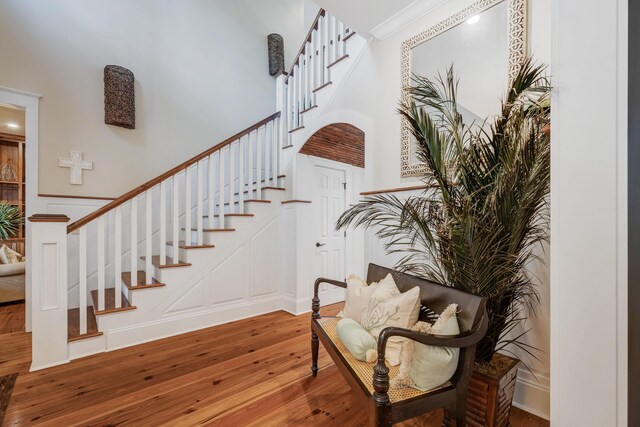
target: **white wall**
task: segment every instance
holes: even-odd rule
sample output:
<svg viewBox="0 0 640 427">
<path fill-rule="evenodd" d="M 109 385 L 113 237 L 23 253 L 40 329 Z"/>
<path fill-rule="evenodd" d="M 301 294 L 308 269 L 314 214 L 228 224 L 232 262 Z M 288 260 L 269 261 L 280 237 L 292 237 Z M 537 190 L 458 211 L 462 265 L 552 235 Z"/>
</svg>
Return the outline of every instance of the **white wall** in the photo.
<svg viewBox="0 0 640 427">
<path fill-rule="evenodd" d="M 551 38 L 553 42 L 552 70 L 555 88 L 552 100 L 552 218 L 551 248 L 552 348 L 551 371 L 552 384 L 551 415 L 552 426 L 627 426 L 626 354 L 627 238 L 626 174 L 627 116 L 627 0 L 565 0 L 554 2 Z"/>
<path fill-rule="evenodd" d="M 40 193 L 115 197 L 159 174 L 274 112 L 275 83 L 268 73 L 266 35 L 276 31 L 284 36 L 287 68 L 298 49 L 307 30 L 304 24 L 304 0 L 264 0 L 259 2 L 246 0 L 143 0 L 139 1 L 5 0 L 0 3 L 0 85 L 41 94 L 40 113 Z M 128 130 L 104 124 L 103 93 L 103 69 L 108 63 L 128 67 L 136 76 L 136 130 Z M 58 157 L 68 157 L 70 149 L 82 151 L 86 159 L 95 161 L 94 170 L 84 173 L 84 186 L 69 186 L 69 170 L 57 167 Z"/>
<path fill-rule="evenodd" d="M 329 114 L 334 113 L 349 114 L 355 112 L 369 119 L 373 127 L 367 137 L 366 151 L 365 190 L 386 189 L 419 184 L 416 178 L 402 178 L 400 172 L 400 116 L 395 112 L 401 95 L 401 45 L 403 41 L 428 28 L 472 3 L 472 0 L 450 0 L 440 7 L 382 40 L 374 39 L 349 78 L 327 110 Z M 541 255 L 547 266 L 533 265 L 530 270 L 540 281 L 539 291 L 542 303 L 536 316 L 529 319 L 523 328 L 534 328 L 526 337 L 525 341 L 541 350 L 537 354 L 540 360 L 529 360 L 520 352 L 515 352 L 526 361 L 535 374 L 535 378 L 525 370 L 521 370 L 516 391 L 515 403 L 527 410 L 545 418 L 549 417 L 550 339 L 550 297 L 548 260 L 550 251 L 547 247 Z M 528 48 L 538 61 L 549 64 L 551 59 L 550 22 L 551 0 L 530 0 L 528 8 Z M 369 232 L 366 243 L 366 260 L 389 266 L 393 265 L 395 259 L 386 255 L 375 237 Z M 413 193 L 406 192 L 397 194 L 404 197 Z"/>
</svg>

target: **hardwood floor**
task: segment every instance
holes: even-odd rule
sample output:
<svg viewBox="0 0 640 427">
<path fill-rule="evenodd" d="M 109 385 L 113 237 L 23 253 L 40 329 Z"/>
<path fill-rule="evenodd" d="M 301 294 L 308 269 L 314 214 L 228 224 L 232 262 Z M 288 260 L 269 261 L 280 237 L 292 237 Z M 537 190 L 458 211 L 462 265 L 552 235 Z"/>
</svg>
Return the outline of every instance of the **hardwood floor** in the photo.
<svg viewBox="0 0 640 427">
<path fill-rule="evenodd" d="M 0 304 L 0 334 L 19 332 L 25 332 L 25 306 L 24 301 L 20 303 L 6 303 Z"/>
<path fill-rule="evenodd" d="M 320 372 L 315 380 L 310 375 L 309 336 L 309 315 L 295 316 L 282 312 L 276 312 L 137 346 L 76 360 L 66 365 L 29 373 L 30 353 L 29 334 L 19 333 L 0 335 L 0 373 L 20 372 L 5 418 L 5 425 L 14 426 L 33 425 L 68 426 L 141 425 L 298 426 L 365 426 L 367 420 L 364 412 L 352 397 L 350 389 L 324 350 L 320 350 Z M 549 426 L 546 422 L 514 408 L 511 425 L 528 427 Z M 437 411 L 400 424 L 404 426 L 440 426 L 441 413 Z M 339 307 L 329 307 L 330 311 L 337 312 Z"/>
</svg>

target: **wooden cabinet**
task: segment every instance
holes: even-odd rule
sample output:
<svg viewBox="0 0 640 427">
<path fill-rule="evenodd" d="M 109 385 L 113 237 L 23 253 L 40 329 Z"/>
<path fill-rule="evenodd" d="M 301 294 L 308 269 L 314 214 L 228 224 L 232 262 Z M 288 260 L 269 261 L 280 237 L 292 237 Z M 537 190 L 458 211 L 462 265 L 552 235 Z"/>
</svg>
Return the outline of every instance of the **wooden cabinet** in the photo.
<svg viewBox="0 0 640 427">
<path fill-rule="evenodd" d="M 25 209 L 25 137 L 15 135 L 0 133 L 0 200 L 4 201 L 19 207 L 24 215 Z M 6 244 L 24 255 L 24 241 L 25 233 L 23 224 L 14 238 L 3 241 L 0 241 L 0 244 Z"/>
</svg>

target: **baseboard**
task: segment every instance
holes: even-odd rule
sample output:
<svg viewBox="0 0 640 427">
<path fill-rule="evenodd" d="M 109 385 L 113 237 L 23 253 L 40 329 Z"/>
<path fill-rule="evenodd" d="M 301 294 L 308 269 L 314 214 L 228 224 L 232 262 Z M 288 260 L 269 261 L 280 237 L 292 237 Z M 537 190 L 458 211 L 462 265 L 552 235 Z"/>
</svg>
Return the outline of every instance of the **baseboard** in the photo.
<svg viewBox="0 0 640 427">
<path fill-rule="evenodd" d="M 112 330 L 106 332 L 106 350 L 109 351 L 149 342 L 205 328 L 260 315 L 281 309 L 281 296 L 273 296 L 261 299 L 245 301 L 240 303 L 173 317 L 160 319 L 149 322 Z"/>
<path fill-rule="evenodd" d="M 537 372 L 533 374 L 524 368 L 519 368 L 517 377 L 515 393 L 513 401 L 513 406 L 537 416 L 549 420 L 550 418 L 550 380 L 548 374 Z"/>
<path fill-rule="evenodd" d="M 311 311 L 311 298 L 304 298 L 296 300 L 290 296 L 284 296 L 282 302 L 282 309 L 294 315 L 300 315 Z M 329 292 L 321 297 L 321 307 L 337 303 L 344 301 L 344 293 L 339 290 L 336 292 Z"/>
</svg>

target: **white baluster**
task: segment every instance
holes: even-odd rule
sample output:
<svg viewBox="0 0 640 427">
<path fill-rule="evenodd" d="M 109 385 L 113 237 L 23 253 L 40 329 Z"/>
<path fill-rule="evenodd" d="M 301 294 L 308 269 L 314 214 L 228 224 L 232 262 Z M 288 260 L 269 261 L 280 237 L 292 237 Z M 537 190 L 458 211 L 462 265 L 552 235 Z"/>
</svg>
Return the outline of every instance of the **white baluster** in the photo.
<svg viewBox="0 0 640 427">
<path fill-rule="evenodd" d="M 253 169 L 254 155 L 253 144 L 254 134 L 254 130 L 248 134 L 247 152 L 248 160 L 248 186 L 247 199 L 252 199 L 253 197 L 254 167 Z"/>
<path fill-rule="evenodd" d="M 330 38 L 329 33 L 329 21 L 328 14 L 326 14 L 323 20 L 323 24 L 322 59 L 321 69 L 323 77 L 323 84 L 327 83 L 329 79 L 329 71 L 327 67 L 329 64 L 329 42 Z"/>
<path fill-rule="evenodd" d="M 105 308 L 105 225 L 104 216 L 100 216 L 97 221 L 98 231 L 97 236 L 98 256 L 98 310 L 102 312 Z"/>
<path fill-rule="evenodd" d="M 235 168 L 234 144 L 232 142 L 229 146 L 229 163 L 228 161 L 229 167 L 229 213 L 235 213 Z"/>
<path fill-rule="evenodd" d="M 224 151 L 224 147 L 219 150 L 219 191 L 218 189 L 219 197 L 219 206 L 218 210 L 219 220 L 219 226 L 221 229 L 225 228 L 225 223 L 224 218 L 225 214 L 224 210 L 225 200 L 225 174 Z"/>
<path fill-rule="evenodd" d="M 257 159 L 256 161 L 257 165 L 256 176 L 256 199 L 261 200 L 262 196 L 262 168 L 263 170 L 262 149 L 265 131 L 264 125 L 257 130 L 257 138 L 256 149 L 257 153 L 256 155 Z"/>
<path fill-rule="evenodd" d="M 238 205 L 239 213 L 244 213 L 244 183 L 245 179 L 244 175 L 245 163 L 245 152 L 244 145 L 245 137 L 243 137 L 239 140 L 238 151 L 239 164 L 238 177 Z"/>
<path fill-rule="evenodd" d="M 196 164 L 197 170 L 197 230 L 197 244 L 202 246 L 203 242 L 203 182 L 203 165 L 201 161 Z"/>
<path fill-rule="evenodd" d="M 298 63 L 299 63 L 298 67 L 297 88 L 296 97 L 297 95 L 297 103 L 296 101 L 297 109 L 296 113 L 297 123 L 296 127 L 300 127 L 302 124 L 302 119 L 301 112 L 304 108 L 303 103 L 304 102 L 303 98 L 304 92 L 303 88 L 304 82 L 304 71 L 303 66 L 304 56 L 300 55 Z"/>
<path fill-rule="evenodd" d="M 265 125 L 265 174 L 264 172 L 265 180 L 265 186 L 273 185 L 269 182 L 274 178 L 272 172 L 273 170 L 272 151 L 271 147 L 273 142 L 273 120 Z M 275 178 L 273 184 L 275 187 Z"/>
<path fill-rule="evenodd" d="M 282 151 L 281 148 L 281 141 L 283 141 L 282 136 L 286 134 L 286 130 L 282 128 L 284 128 L 283 122 L 280 117 L 275 119 L 275 124 L 277 136 L 276 142 L 274 145 L 274 156 L 276 164 L 274 174 L 276 177 L 276 184 L 278 181 L 277 177 L 280 173 L 280 156 Z"/>
<path fill-rule="evenodd" d="M 79 229 L 79 305 L 80 327 L 80 334 L 87 334 L 87 230 L 85 225 Z"/>
<path fill-rule="evenodd" d="M 166 249 L 167 239 L 166 235 L 167 223 L 166 212 L 167 214 L 166 197 L 167 190 L 166 188 L 167 180 L 161 182 L 160 187 L 160 228 L 159 232 L 160 240 L 159 264 L 166 264 Z M 177 251 L 177 248 L 174 249 Z"/>
<path fill-rule="evenodd" d="M 211 229 L 215 228 L 215 169 L 214 156 L 212 153 L 208 158 L 208 198 L 208 227 Z"/>
<path fill-rule="evenodd" d="M 175 174 L 172 179 L 173 188 L 172 195 L 172 217 L 173 215 L 172 224 L 173 228 L 172 237 L 173 241 L 172 246 L 175 253 L 179 251 L 180 222 L 179 217 L 179 183 L 178 174 Z M 189 233 L 189 231 L 185 231 L 185 235 Z M 153 282 L 148 281 L 149 284 Z"/>
<path fill-rule="evenodd" d="M 131 261 L 131 286 L 137 286 L 138 282 L 137 277 L 138 271 L 137 238 L 137 197 L 133 197 L 131 201 L 131 213 L 130 217 L 131 227 L 130 243 L 131 247 L 130 249 Z"/>
<path fill-rule="evenodd" d="M 274 187 L 279 187 L 278 182 L 278 119 L 276 118 L 271 124 L 271 181 Z"/>
<path fill-rule="evenodd" d="M 121 279 L 122 271 L 122 229 L 121 206 L 115 207 L 114 218 L 114 277 L 115 307 L 119 309 L 122 305 L 122 294 L 121 290 L 122 278 Z"/>
<path fill-rule="evenodd" d="M 338 35 L 339 33 L 338 41 L 339 39 L 338 45 L 339 49 L 338 50 L 339 57 L 341 57 L 345 55 L 345 47 L 346 49 L 345 43 L 343 40 L 345 36 L 345 27 L 343 22 L 339 20 L 338 25 Z"/>
<path fill-rule="evenodd" d="M 145 192 L 145 267 L 146 277 L 147 281 L 151 280 L 153 276 L 153 270 L 152 259 L 153 255 L 152 242 L 152 190 L 150 189 Z"/>
<path fill-rule="evenodd" d="M 333 63 L 337 58 L 337 39 L 336 35 L 337 29 L 337 22 L 335 16 L 330 16 L 330 30 L 331 44 L 329 64 Z"/>
<path fill-rule="evenodd" d="M 191 175 L 189 171 L 189 166 L 185 170 L 185 231 L 186 229 L 185 238 L 185 245 L 187 246 L 191 245 L 192 239 L 192 234 L 191 219 L 192 214 L 191 209 L 191 196 L 192 192 L 191 181 Z M 177 263 L 179 258 L 174 253 L 174 262 Z"/>
<path fill-rule="evenodd" d="M 315 88 L 319 86 L 317 80 L 317 49 L 318 31 L 314 30 L 311 35 L 310 52 L 310 74 L 311 72 L 310 81 L 310 86 L 309 90 L 310 96 L 310 106 L 316 105 L 316 97 L 313 91 Z"/>
<path fill-rule="evenodd" d="M 313 89 L 311 86 L 311 69 L 312 71 L 311 62 L 311 56 L 309 55 L 311 52 L 311 43 L 309 40 L 304 47 L 304 63 L 305 61 L 304 70 L 304 109 L 311 108 L 311 92 Z"/>
</svg>

